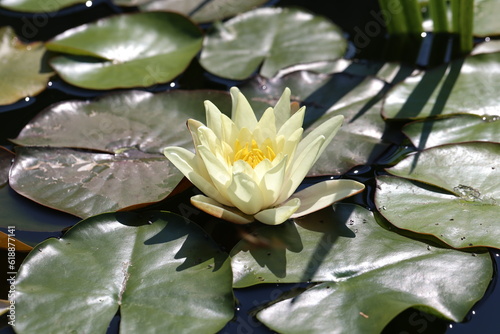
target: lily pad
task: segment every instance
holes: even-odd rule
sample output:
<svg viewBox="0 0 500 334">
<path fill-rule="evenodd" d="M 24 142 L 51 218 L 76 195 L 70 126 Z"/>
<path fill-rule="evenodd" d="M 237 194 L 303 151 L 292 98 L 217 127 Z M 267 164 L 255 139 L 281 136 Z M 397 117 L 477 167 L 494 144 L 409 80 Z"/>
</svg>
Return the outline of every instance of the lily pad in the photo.
<svg viewBox="0 0 500 334">
<path fill-rule="evenodd" d="M 155 202 L 165 198 L 172 191 L 182 178 L 180 173 L 164 156 L 145 153 L 135 150 L 128 150 L 117 154 L 94 153 L 62 148 L 36 148 L 24 147 L 17 150 L 17 155 L 11 170 L 10 181 L 11 186 L 16 192 L 41 204 L 84 218 L 108 211 L 114 211 L 137 204 Z"/>
<path fill-rule="evenodd" d="M 379 177 L 375 199 L 377 206 L 384 217 L 397 227 L 425 234 L 432 234 L 453 247 L 460 248 L 482 246 L 500 248 L 500 225 L 498 219 L 500 215 L 500 183 L 498 159 L 500 152 L 500 144 L 486 143 L 467 143 L 463 144 L 434 147 L 406 158 L 387 171 L 392 174 L 404 178 L 388 177 Z"/>
<path fill-rule="evenodd" d="M 500 122 L 499 117 L 495 116 L 483 117 L 471 115 L 462 115 L 453 117 L 435 120 L 417 121 L 404 126 L 403 131 L 411 140 L 414 146 L 420 149 L 441 145 L 455 143 L 477 141 L 486 141 L 500 143 Z"/>
<path fill-rule="evenodd" d="M 270 78 L 276 75 L 279 70 L 297 64 L 305 64 L 325 60 L 334 60 L 342 57 L 346 49 L 346 41 L 343 36 L 340 29 L 324 17 L 316 16 L 298 9 L 286 8 L 260 8 L 240 15 L 224 23 L 216 25 L 213 31 L 205 37 L 203 48 L 199 61 L 206 70 L 221 77 L 240 80 L 248 78 L 261 66 L 259 72 L 262 76 Z"/>
<path fill-rule="evenodd" d="M 166 212 L 149 212 L 144 214 L 130 213 L 113 213 L 97 216 L 81 222 L 72 228 L 60 239 L 50 239 L 36 246 L 24 262 L 18 273 L 16 284 L 16 333 L 78 332 L 104 333 L 116 313 L 120 313 L 120 333 L 137 333 L 146 328 L 150 329 L 159 328 L 166 332 L 217 332 L 233 317 L 234 303 L 231 285 L 231 269 L 227 255 L 220 251 L 212 240 L 207 237 L 198 226 L 182 217 Z"/>
<path fill-rule="evenodd" d="M 2 147 L 0 147 L 0 187 L 4 186 L 8 181 L 8 178 L 11 165 L 14 158 L 14 153 Z"/>
<path fill-rule="evenodd" d="M 490 36 L 500 35 L 500 23 L 496 14 L 500 11 L 500 3 L 496 0 L 474 0 L 474 12 L 473 31 L 474 35 L 479 36 L 485 37 Z"/>
<path fill-rule="evenodd" d="M 35 95 L 46 89 L 48 80 L 54 74 L 44 66 L 45 56 L 46 50 L 43 43 L 36 43 L 24 44 L 17 38 L 12 28 L 8 27 L 0 28 L 0 72 L 3 78 L 0 82 L 0 105 L 5 105 L 13 103 L 22 98 Z"/>
<path fill-rule="evenodd" d="M 444 115 L 469 114 L 484 116 L 492 116 L 499 115 L 498 104 L 498 95 L 499 83 L 497 79 L 499 71 L 500 53 L 480 54 L 462 59 L 458 59 L 408 78 L 400 84 L 396 85 L 386 96 L 383 111 L 383 116 L 392 119 L 419 119 L 429 117 L 439 117 Z"/>
<path fill-rule="evenodd" d="M 178 12 L 188 16 L 195 22 L 210 22 L 227 18 L 235 15 L 255 8 L 265 3 L 267 0 L 252 0 L 248 1 L 232 0 L 214 0 L 210 1 L 202 0 L 182 0 L 184 1 L 173 0 L 113 0 L 116 4 L 125 6 L 129 5 L 138 5 L 142 11 L 146 11 L 165 10 Z"/>
<path fill-rule="evenodd" d="M 202 34 L 198 27 L 185 17 L 175 13 L 161 12 L 151 12 L 119 15 L 103 19 L 71 29 L 57 36 L 46 44 L 47 48 L 52 51 L 62 52 L 67 54 L 52 59 L 50 63 L 62 79 L 76 86 L 85 88 L 98 89 L 126 88 L 138 86 L 150 86 L 155 84 L 168 82 L 183 72 L 200 49 L 202 41 Z"/>
<path fill-rule="evenodd" d="M 2 7 L 15 11 L 25 12 L 42 13 L 57 11 L 63 8 L 76 4 L 80 3 L 84 3 L 88 0 L 64 0 L 50 1 L 28 0 L 0 0 L 0 7 Z"/>
<path fill-rule="evenodd" d="M 182 174 L 166 159 L 162 152 L 164 147 L 172 145 L 193 149 L 191 135 L 184 125 L 189 118 L 205 121 L 203 101 L 209 99 L 227 113 L 231 104 L 228 93 L 211 91 L 175 91 L 157 94 L 135 91 L 129 91 L 103 97 L 93 102 L 71 101 L 52 106 L 43 111 L 28 124 L 14 141 L 18 145 L 49 146 L 53 148 L 36 148 L 26 147 L 19 150 L 10 178 L 11 185 L 18 193 L 44 205 L 82 217 L 86 217 L 131 206 L 137 204 L 155 202 L 168 196 L 182 178 Z M 81 148 L 100 151 L 100 153 L 76 150 L 72 148 Z"/>
<path fill-rule="evenodd" d="M 287 333 L 331 333 L 333 327 L 337 333 L 380 333 L 387 323 L 399 313 L 410 307 L 419 307 L 455 321 L 461 321 L 475 302 L 481 298 L 486 290 L 493 274 L 491 260 L 488 251 L 474 254 L 439 247 L 405 237 L 380 227 L 375 220 L 372 212 L 353 204 L 336 204 L 331 208 L 276 227 L 264 227 L 255 231 L 253 237 L 260 242 L 241 241 L 232 251 L 233 285 L 238 288 L 262 283 L 291 282 L 325 282 L 289 299 L 279 302 L 258 313 L 258 319 L 275 331 Z"/>
<path fill-rule="evenodd" d="M 310 171 L 308 176 L 342 174 L 357 165 L 372 163 L 387 149 L 389 142 L 382 138 L 386 125 L 380 115 L 380 96 L 384 88 L 384 81 L 372 78 L 366 78 L 344 74 L 337 74 L 330 76 L 301 71 L 286 76 L 282 78 L 269 80 L 261 78 L 250 81 L 248 85 L 242 88 L 244 94 L 254 99 L 271 103 L 277 100 L 285 87 L 290 87 L 292 94 L 292 99 L 307 107 L 304 125 L 305 131 L 304 136 L 329 118 L 341 114 L 345 117 L 344 123 L 332 142 L 326 149 Z"/>
</svg>

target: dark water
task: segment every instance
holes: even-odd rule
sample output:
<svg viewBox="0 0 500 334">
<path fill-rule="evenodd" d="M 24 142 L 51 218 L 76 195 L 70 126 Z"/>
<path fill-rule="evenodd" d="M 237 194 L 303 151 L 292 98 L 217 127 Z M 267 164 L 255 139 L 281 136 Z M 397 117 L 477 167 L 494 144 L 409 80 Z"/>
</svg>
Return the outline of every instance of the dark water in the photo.
<svg viewBox="0 0 500 334">
<path fill-rule="evenodd" d="M 433 66 L 456 56 L 454 49 L 442 45 L 452 45 L 454 36 L 429 36 L 425 39 L 417 38 L 407 43 L 402 54 L 394 55 L 391 51 L 393 42 L 387 41 L 377 2 L 373 0 L 335 2 L 333 6 L 330 1 L 312 1 L 291 0 L 272 2 L 278 5 L 295 5 L 308 9 L 312 12 L 327 16 L 344 30 L 351 43 L 347 54 L 349 58 L 384 60 L 397 60 L 392 57 L 422 66 Z M 460 324 L 450 323 L 419 311 L 411 309 L 402 313 L 387 326 L 384 333 L 450 333 L 454 334 L 471 333 L 500 333 L 500 323 L 497 317 L 500 309 L 500 288 L 496 287 L 499 275 L 496 274 L 486 295 L 471 311 L 465 322 Z M 0 10 L 0 26 L 12 26 L 18 35 L 26 41 L 45 41 L 68 29 L 100 18 L 134 9 L 124 9 L 114 6 L 110 1 L 96 0 L 89 9 L 84 5 L 79 5 L 53 13 L 26 14 Z M 12 147 L 6 138 L 14 138 L 25 124 L 40 111 L 55 102 L 72 99 L 90 99 L 109 92 L 87 90 L 73 87 L 55 78 L 46 90 L 37 96 L 21 101 L 9 106 L 0 106 L 0 145 Z M 227 325 L 220 333 L 240 333 L 244 334 L 273 333 L 249 314 L 251 310 L 276 298 L 282 293 L 291 289 L 304 288 L 309 284 L 269 284 L 243 289 L 236 289 L 235 295 L 239 302 L 236 311 L 236 318 Z M 207 75 L 195 61 L 184 75 L 176 80 L 176 87 L 185 89 L 202 88 L 226 89 L 231 83 Z M 40 220 L 55 219 L 62 228 L 73 225 L 78 219 L 69 215 L 56 213 L 52 210 L 40 206 L 10 191 L 9 195 L 19 208 Z M 365 183 L 370 188 L 376 175 L 382 171 L 381 167 L 362 166 L 350 171 L 349 177 Z M 58 237 L 62 232 L 26 232 L 18 231 L 18 238 L 33 245 L 51 236 Z M 377 161 L 382 165 L 392 163 L 412 148 L 393 146 Z M 355 197 L 351 201 L 374 209 L 372 198 L 369 191 Z M 118 333 L 119 317 L 115 317 L 111 324 L 109 333 Z M 169 83 L 148 88 L 149 91 L 161 91 L 170 89 Z M 497 267 L 500 263 L 500 252 L 492 249 L 491 254 Z M 0 334 L 12 333 L 11 327 L 2 327 Z M 400 131 L 397 124 L 388 131 Z M 0 319 L 0 324 L 5 324 L 5 316 Z"/>
</svg>

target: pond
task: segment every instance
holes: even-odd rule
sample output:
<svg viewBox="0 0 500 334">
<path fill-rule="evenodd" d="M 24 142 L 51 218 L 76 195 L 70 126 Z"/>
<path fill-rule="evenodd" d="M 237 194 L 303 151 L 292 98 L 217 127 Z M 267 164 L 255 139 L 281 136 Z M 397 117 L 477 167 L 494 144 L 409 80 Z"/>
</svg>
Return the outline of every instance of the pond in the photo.
<svg viewBox="0 0 500 334">
<path fill-rule="evenodd" d="M 500 262 L 498 213 L 499 104 L 495 84 L 500 61 L 492 36 L 475 36 L 477 46 L 491 40 L 492 50 L 474 49 L 472 56 L 461 56 L 457 34 L 428 32 L 388 38 L 382 12 L 376 0 L 333 4 L 317 1 L 253 1 L 248 8 L 236 2 L 201 1 L 188 11 L 197 24 L 176 13 L 155 12 L 163 3 L 142 1 L 68 1 L 48 2 L 41 7 L 32 1 L 0 1 L 0 29 L 9 26 L 23 42 L 50 42 L 43 46 L 33 44 L 25 51 L 45 47 L 37 58 L 27 58 L 26 63 L 42 64 L 40 78 L 28 73 L 29 78 L 43 83 L 26 96 L 22 95 L 25 82 L 15 80 L 30 66 L 0 67 L 0 86 L 22 96 L 0 106 L 0 174 L 11 168 L 9 182 L 0 188 L 0 231 L 20 241 L 13 256 L 2 244 L 2 255 L 16 264 L 0 276 L 10 284 L 2 286 L 0 299 L 6 300 L 13 288 L 18 290 L 15 327 L 9 326 L 8 312 L 2 315 L 0 333 L 63 332 L 72 328 L 111 333 L 155 330 L 164 320 L 174 332 L 250 333 L 343 332 L 423 333 L 497 333 L 499 325 L 495 315 L 500 306 L 497 268 Z M 204 120 L 203 100 L 209 99 L 226 115 L 235 110 L 227 93 L 232 86 L 238 87 L 260 118 L 266 108 L 277 104 L 286 86 L 291 89 L 292 112 L 305 105 L 304 133 L 319 137 L 322 124 L 330 124 L 334 115 L 343 115 L 344 123 L 332 141 L 298 187 L 299 193 L 320 184 L 338 184 L 345 193 L 325 208 L 272 226 L 254 222 L 243 226 L 226 222 L 254 216 L 237 210 L 237 216 L 208 216 L 204 203 L 190 205 L 206 191 L 192 187 L 162 154 L 166 145 L 192 149 L 191 137 L 184 124 L 188 118 Z M 54 319 L 64 322 L 72 317 L 62 309 L 82 314 L 68 327 L 51 328 L 48 314 L 61 311 Z M 227 10 L 228 21 L 213 23 L 213 17 Z M 100 27 L 69 29 L 102 19 Z M 166 305 L 157 293 L 172 301 L 168 312 L 157 312 Z M 30 14 L 22 8 L 29 5 L 39 10 Z M 145 16 L 133 16 L 145 9 L 154 10 Z M 273 161 L 276 152 L 262 150 Z M 18 274 L 18 285 L 7 279 Z M 90 319 L 95 319 L 96 327 L 87 327 Z M 191 132 L 199 126 L 189 122 Z M 137 48 L 126 42 L 137 40 Z M 315 195 L 311 190 L 302 200 Z M 8 31 L 0 30 L 7 41 Z"/>
</svg>

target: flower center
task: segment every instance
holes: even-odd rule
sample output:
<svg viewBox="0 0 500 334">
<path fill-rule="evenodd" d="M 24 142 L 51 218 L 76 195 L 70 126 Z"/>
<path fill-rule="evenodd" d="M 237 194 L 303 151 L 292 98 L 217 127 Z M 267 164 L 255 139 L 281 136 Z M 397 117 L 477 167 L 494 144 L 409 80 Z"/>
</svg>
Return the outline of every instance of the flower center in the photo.
<svg viewBox="0 0 500 334">
<path fill-rule="evenodd" d="M 270 146 L 266 145 L 263 149 L 259 148 L 255 140 L 252 139 L 251 148 L 248 142 L 245 146 L 241 146 L 240 142 L 236 139 L 235 148 L 236 154 L 235 152 L 234 161 L 241 160 L 245 161 L 253 168 L 259 164 L 259 163 L 265 159 L 269 159 L 271 162 L 276 156 L 276 155 Z"/>
</svg>

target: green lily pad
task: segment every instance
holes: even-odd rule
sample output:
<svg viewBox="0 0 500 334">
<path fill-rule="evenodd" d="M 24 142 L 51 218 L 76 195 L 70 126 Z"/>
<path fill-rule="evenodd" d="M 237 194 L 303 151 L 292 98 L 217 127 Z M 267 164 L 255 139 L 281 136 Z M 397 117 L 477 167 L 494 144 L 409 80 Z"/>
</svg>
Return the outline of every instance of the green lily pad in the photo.
<svg viewBox="0 0 500 334">
<path fill-rule="evenodd" d="M 0 7 L 6 8 L 15 11 L 26 12 L 43 13 L 57 11 L 63 8 L 76 4 L 81 3 L 85 3 L 87 0 L 64 0 L 50 1 L 28 0 L 0 0 Z"/>
<path fill-rule="evenodd" d="M 43 43 L 38 43 L 24 44 L 19 41 L 11 27 L 2 27 L 0 30 L 0 72 L 3 78 L 0 82 L 0 105 L 8 105 L 28 96 L 36 95 L 45 89 L 50 77 L 54 74 L 44 68 L 44 58 L 46 51 Z"/>
<path fill-rule="evenodd" d="M 439 117 L 444 115 L 465 114 L 470 114 L 482 116 L 492 116 L 499 115 L 498 106 L 498 95 L 499 83 L 497 79 L 498 67 L 500 60 L 500 52 L 491 54 L 481 54 L 453 61 L 449 64 L 442 65 L 408 78 L 400 84 L 396 85 L 386 96 L 383 111 L 383 116 L 392 119 L 419 119 L 429 117 Z"/>
<path fill-rule="evenodd" d="M 285 86 L 292 90 L 292 99 L 307 107 L 304 125 L 305 130 L 304 137 L 327 119 L 339 114 L 345 117 L 344 123 L 332 142 L 326 149 L 310 171 L 308 176 L 342 174 L 357 165 L 372 163 L 387 149 L 389 142 L 381 140 L 386 126 L 380 115 L 380 94 L 384 88 L 384 82 L 373 78 L 366 78 L 343 74 L 337 74 L 330 76 L 301 71 L 283 77 L 270 80 L 263 79 L 251 80 L 247 86 L 242 87 L 242 91 L 245 95 L 260 101 L 265 101 L 271 104 L 278 99 Z"/>
<path fill-rule="evenodd" d="M 222 24 L 218 24 L 205 38 L 202 52 L 199 61 L 206 70 L 221 77 L 240 80 L 248 78 L 261 65 L 259 72 L 262 76 L 270 78 L 276 75 L 279 70 L 294 65 L 311 63 L 324 60 L 333 60 L 342 57 L 346 49 L 346 43 L 339 28 L 325 18 L 308 13 L 301 10 L 288 8 L 260 8 L 240 15 Z"/>
<path fill-rule="evenodd" d="M 167 212 L 150 212 L 142 214 L 130 213 L 112 213 L 93 217 L 77 224 L 60 239 L 52 238 L 36 246 L 26 259 L 18 273 L 16 284 L 16 333 L 78 332 L 104 333 L 116 313 L 120 312 L 120 333 L 137 333 L 146 328 L 150 330 L 157 328 L 169 333 L 190 332 L 217 332 L 233 317 L 234 303 L 231 285 L 231 270 L 228 258 L 198 226 L 182 217 Z"/>
<path fill-rule="evenodd" d="M 168 82 L 183 72 L 200 49 L 202 41 L 202 34 L 198 27 L 185 17 L 175 13 L 161 12 L 150 12 L 114 16 L 68 30 L 46 43 L 46 47 L 52 51 L 62 52 L 67 54 L 52 59 L 50 63 L 62 79 L 76 86 L 93 89 L 126 88 L 140 86 L 150 86 L 155 84 Z"/>
<path fill-rule="evenodd" d="M 174 11 L 189 16 L 194 22 L 210 22 L 224 19 L 249 10 L 264 4 L 267 0 L 252 0 L 248 1 L 232 0 L 214 0 L 210 1 L 202 0 L 182 0 L 184 1 L 173 0 L 114 0 L 115 4 L 126 6 L 138 6 L 143 11 L 150 11 L 163 10 Z"/>
<path fill-rule="evenodd" d="M 384 217 L 397 227 L 425 234 L 431 234 L 452 246 L 458 248 L 482 246 L 500 248 L 500 225 L 498 219 L 500 215 L 500 183 L 498 159 L 500 152 L 500 144 L 486 143 L 467 143 L 463 144 L 439 146 L 429 149 L 406 158 L 386 171 L 404 179 L 393 177 L 379 177 L 375 199 L 377 206 Z"/>
<path fill-rule="evenodd" d="M 474 0 L 474 12 L 473 31 L 474 35 L 479 36 L 485 37 L 490 36 L 500 35 L 500 23 L 496 14 L 500 11 L 500 2 L 493 0 Z"/>
<path fill-rule="evenodd" d="M 4 186 L 8 181 L 9 173 L 11 165 L 14 158 L 14 153 L 2 147 L 0 147 L 0 187 Z"/>
<path fill-rule="evenodd" d="M 455 321 L 461 321 L 470 309 L 484 294 L 493 275 L 491 259 L 488 252 L 473 254 L 439 247 L 405 237 L 380 227 L 375 220 L 372 212 L 353 204 L 337 204 L 330 208 L 278 226 L 260 228 L 254 232 L 254 238 L 262 242 L 253 243 L 248 240 L 241 241 L 232 251 L 233 287 L 242 287 L 262 283 L 289 282 L 324 282 L 290 299 L 278 302 L 257 314 L 258 319 L 275 331 L 287 333 L 329 333 L 333 327 L 340 333 L 380 333 L 387 323 L 399 313 L 410 307 L 422 308 Z"/>
<path fill-rule="evenodd" d="M 497 116 L 482 117 L 471 115 L 461 115 L 453 117 L 435 120 L 418 121 L 410 123 L 403 127 L 403 131 L 411 140 L 414 146 L 420 149 L 446 144 L 476 141 L 486 141 L 500 143 L 500 122 Z"/>
<path fill-rule="evenodd" d="M 164 156 L 145 153 L 135 150 L 129 150 L 114 154 L 84 152 L 73 149 L 57 148 L 40 148 L 24 147 L 17 150 L 17 155 L 11 170 L 10 181 L 11 186 L 16 192 L 41 204 L 84 218 L 108 211 L 114 211 L 137 204 L 156 202 L 165 198 L 172 191 L 182 178 L 180 173 Z"/>
</svg>

